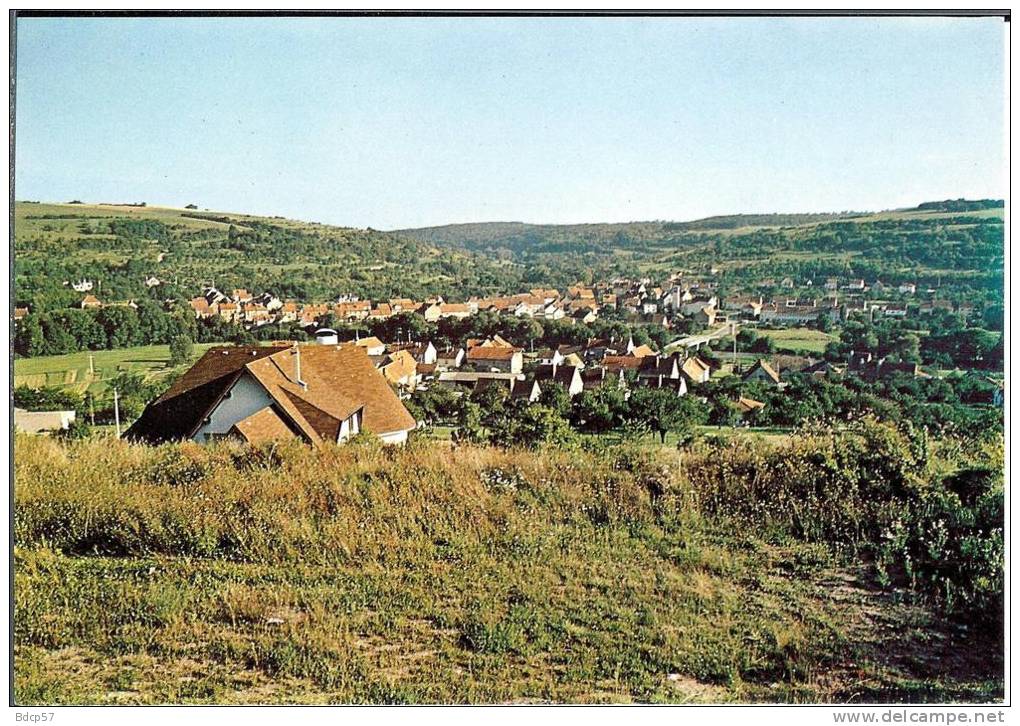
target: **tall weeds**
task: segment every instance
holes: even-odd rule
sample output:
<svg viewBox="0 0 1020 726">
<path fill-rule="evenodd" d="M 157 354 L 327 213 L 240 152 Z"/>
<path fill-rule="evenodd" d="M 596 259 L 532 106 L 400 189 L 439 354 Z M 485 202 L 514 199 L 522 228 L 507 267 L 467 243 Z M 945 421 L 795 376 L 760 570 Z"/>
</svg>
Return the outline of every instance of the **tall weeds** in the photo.
<svg viewBox="0 0 1020 726">
<path fill-rule="evenodd" d="M 397 450 L 367 443 L 314 450 L 300 445 L 250 449 L 226 444 L 207 448 L 188 443 L 151 448 L 106 440 L 63 441 L 19 435 L 16 440 L 15 537 L 18 545 L 83 555 L 176 555 L 244 562 L 377 565 L 443 560 L 454 562 L 535 546 L 563 526 L 677 530 L 691 525 L 746 529 L 766 538 L 809 540 L 875 559 L 882 579 L 906 579 L 918 593 L 951 611 L 994 613 L 1002 594 L 1002 524 L 1001 445 L 978 449 L 930 440 L 923 434 L 865 421 L 852 430 L 807 432 L 782 447 L 740 441 L 697 445 L 678 461 L 625 446 L 592 451 L 518 451 L 474 446 L 440 447 L 421 442 Z M 977 470 L 994 472 L 984 478 L 966 473 Z"/>
</svg>

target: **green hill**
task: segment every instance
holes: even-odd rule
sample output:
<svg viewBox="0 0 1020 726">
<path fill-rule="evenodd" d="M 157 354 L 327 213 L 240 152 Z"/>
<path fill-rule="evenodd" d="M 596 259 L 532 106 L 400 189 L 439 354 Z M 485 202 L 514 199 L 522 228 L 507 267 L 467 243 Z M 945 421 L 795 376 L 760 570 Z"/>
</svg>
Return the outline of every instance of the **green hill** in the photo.
<svg viewBox="0 0 1020 726">
<path fill-rule="evenodd" d="M 38 310 L 75 304 L 81 297 L 63 283 L 85 278 L 102 283 L 96 291 L 102 299 L 193 297 L 201 285 L 213 282 L 222 289 L 241 287 L 305 301 L 327 300 L 345 291 L 372 298 L 439 295 L 456 300 L 475 294 L 517 292 L 537 285 L 561 287 L 577 282 L 649 275 L 657 278 L 682 269 L 699 275 L 715 270 L 724 291 L 747 288 L 767 279 L 822 280 L 829 276 L 918 282 L 940 288 L 940 294 L 979 303 L 1002 298 L 1004 249 L 1003 212 L 1000 201 L 951 201 L 924 203 L 912 209 L 872 213 L 736 215 L 684 222 L 657 221 L 604 224 L 538 225 L 510 222 L 463 224 L 385 232 L 231 213 L 135 206 L 17 203 L 15 209 L 15 286 L 17 303 Z M 164 284 L 149 291 L 143 283 L 152 274 Z"/>
<path fill-rule="evenodd" d="M 16 203 L 15 208 L 15 286 L 17 302 L 38 309 L 65 307 L 82 299 L 63 283 L 86 279 L 98 282 L 93 292 L 106 301 L 150 296 L 191 298 L 201 286 L 213 282 L 222 289 L 241 287 L 255 291 L 271 290 L 279 296 L 307 300 L 325 300 L 347 291 L 367 297 L 450 295 L 466 290 L 486 291 L 517 282 L 514 267 L 465 251 L 441 249 L 412 239 L 370 229 L 345 228 L 279 218 L 153 207 L 71 204 Z M 150 291 L 143 283 L 148 276 L 156 276 L 163 284 Z"/>
<path fill-rule="evenodd" d="M 620 273 L 659 275 L 681 269 L 703 274 L 713 268 L 721 271 L 721 283 L 735 289 L 767 278 L 823 279 L 829 276 L 868 278 L 891 282 L 922 279 L 945 287 L 943 294 L 1001 297 L 1004 253 L 1003 210 L 1000 202 L 961 200 L 920 204 L 917 208 L 873 213 L 734 215 L 684 222 L 661 221 L 578 225 L 533 225 L 518 223 L 467 224 L 397 231 L 401 234 L 429 244 L 511 259 L 532 269 L 555 267 L 563 259 L 581 259 L 594 270 L 610 268 Z"/>
</svg>

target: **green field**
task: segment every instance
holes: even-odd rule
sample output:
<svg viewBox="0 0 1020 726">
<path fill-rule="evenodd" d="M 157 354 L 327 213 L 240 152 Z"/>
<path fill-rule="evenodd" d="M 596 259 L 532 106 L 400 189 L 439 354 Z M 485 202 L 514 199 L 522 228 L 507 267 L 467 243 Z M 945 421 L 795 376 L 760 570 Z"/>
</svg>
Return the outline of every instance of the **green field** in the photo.
<svg viewBox="0 0 1020 726">
<path fill-rule="evenodd" d="M 143 372 L 149 379 L 168 374 L 174 370 L 169 367 L 169 345 L 152 345 L 123 349 L 82 352 L 64 355 L 16 359 L 14 363 L 14 385 L 35 388 L 54 386 L 72 389 L 82 392 L 89 390 L 97 394 L 105 389 L 107 380 L 124 371 Z M 197 360 L 212 344 L 195 344 L 192 357 Z M 93 369 L 90 373 L 90 355 L 93 359 Z"/>
<path fill-rule="evenodd" d="M 838 332 L 828 333 L 806 328 L 785 328 L 783 329 L 757 329 L 758 335 L 771 338 L 775 343 L 777 350 L 784 351 L 805 351 L 813 353 L 822 353 L 828 343 L 839 341 Z"/>
</svg>

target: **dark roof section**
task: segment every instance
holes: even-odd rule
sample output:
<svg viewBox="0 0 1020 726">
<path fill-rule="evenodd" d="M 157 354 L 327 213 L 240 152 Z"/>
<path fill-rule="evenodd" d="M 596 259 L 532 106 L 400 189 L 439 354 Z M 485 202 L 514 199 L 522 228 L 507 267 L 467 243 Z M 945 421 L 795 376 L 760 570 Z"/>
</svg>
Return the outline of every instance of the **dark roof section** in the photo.
<svg viewBox="0 0 1020 726">
<path fill-rule="evenodd" d="M 553 381 L 569 389 L 570 386 L 573 382 L 575 375 L 579 374 L 580 369 L 574 366 L 561 364 L 557 365 L 543 364 L 538 366 L 535 372 L 535 378 L 540 384 L 543 383 Z"/>
<path fill-rule="evenodd" d="M 124 434 L 125 439 L 157 443 L 190 438 L 204 419 L 234 382 L 246 364 L 286 349 L 281 347 L 236 346 L 211 348 L 180 378 L 163 394 L 145 409 L 142 414 Z"/>
</svg>

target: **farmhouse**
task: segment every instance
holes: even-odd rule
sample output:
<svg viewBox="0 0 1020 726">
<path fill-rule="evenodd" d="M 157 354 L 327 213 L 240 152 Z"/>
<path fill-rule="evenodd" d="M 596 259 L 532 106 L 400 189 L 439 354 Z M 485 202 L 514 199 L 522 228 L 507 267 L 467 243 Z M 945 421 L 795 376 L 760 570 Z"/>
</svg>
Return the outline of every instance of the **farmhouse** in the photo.
<svg viewBox="0 0 1020 726">
<path fill-rule="evenodd" d="M 418 370 L 418 365 L 412 354 L 407 350 L 403 349 L 376 356 L 370 356 L 378 369 L 389 382 L 406 389 L 414 389 L 419 381 Z"/>
<path fill-rule="evenodd" d="M 584 390 L 580 367 L 572 365 L 563 365 L 554 363 L 546 365 L 539 365 L 535 374 L 535 380 L 543 386 L 549 383 L 557 383 L 563 386 L 571 398 L 579 394 Z"/>
<path fill-rule="evenodd" d="M 296 438 L 314 445 L 343 441 L 362 431 L 373 433 L 385 443 L 403 443 L 417 424 L 362 348 L 355 346 L 296 345 L 259 347 L 213 347 L 161 397 L 152 402 L 125 434 L 125 438 L 153 444 L 188 439 L 202 443 L 229 438 L 255 443 Z"/>
<path fill-rule="evenodd" d="M 770 385 L 780 385 L 780 376 L 765 360 L 759 359 L 755 363 L 743 377 L 743 382 L 761 382 Z"/>
<path fill-rule="evenodd" d="M 439 368 L 459 368 L 464 361 L 465 354 L 464 348 L 445 348 L 437 351 L 435 363 Z"/>
<path fill-rule="evenodd" d="M 523 353 L 521 349 L 498 346 L 487 346 L 479 345 L 469 348 L 467 355 L 467 361 L 480 369 L 496 369 L 504 372 L 516 374 L 521 372 L 523 365 Z"/>
<path fill-rule="evenodd" d="M 873 381 L 900 374 L 915 378 L 930 378 L 929 374 L 922 370 L 916 363 L 904 362 L 894 362 L 888 361 L 884 358 L 876 358 L 870 353 L 855 356 L 853 352 L 848 368 L 849 372 L 866 380 Z"/>
<path fill-rule="evenodd" d="M 424 307 L 422 314 L 426 321 L 431 322 L 435 322 L 444 318 L 455 318 L 459 319 L 467 317 L 474 313 L 477 309 L 473 310 L 471 305 L 465 304 L 442 304 L 437 302 Z"/>
<path fill-rule="evenodd" d="M 818 377 L 826 377 L 832 375 L 841 375 L 843 371 L 841 367 L 834 365 L 828 361 L 823 360 L 816 363 L 809 365 L 799 372 Z"/>
<path fill-rule="evenodd" d="M 434 345 L 429 341 L 424 343 L 401 343 L 391 344 L 386 347 L 390 353 L 400 350 L 406 350 L 419 364 L 433 364 L 437 363 L 438 352 Z"/>
<path fill-rule="evenodd" d="M 743 316 L 753 318 L 759 316 L 761 312 L 763 304 L 761 296 L 756 297 L 737 297 L 727 298 L 722 305 L 722 309 L 728 311 L 737 313 Z"/>
<path fill-rule="evenodd" d="M 218 313 L 218 306 L 215 302 L 210 304 L 206 297 L 199 296 L 192 299 L 189 304 L 196 318 L 207 318 L 212 317 Z"/>
<path fill-rule="evenodd" d="M 942 300 L 933 300 L 931 301 L 924 302 L 919 305 L 919 313 L 922 315 L 927 315 L 935 313 L 936 311 L 951 312 L 953 311 L 953 306 L 950 301 Z"/>
<path fill-rule="evenodd" d="M 514 348 L 513 344 L 508 341 L 497 334 L 496 334 L 488 338 L 482 339 L 477 339 L 471 338 L 467 339 L 466 344 L 468 349 L 475 347 L 493 347 Z"/>
<path fill-rule="evenodd" d="M 218 311 L 221 318 L 228 321 L 232 321 L 238 318 L 240 313 L 238 305 L 235 303 L 229 302 L 225 302 L 218 305 Z"/>
<path fill-rule="evenodd" d="M 524 401 L 528 403 L 534 403 L 539 400 L 542 394 L 541 386 L 537 380 L 519 382 L 513 386 L 510 396 L 511 399 L 517 401 Z"/>
<path fill-rule="evenodd" d="M 354 344 L 359 347 L 364 348 L 366 352 L 369 356 L 377 356 L 385 354 L 386 347 L 384 343 L 378 338 L 374 336 L 368 336 L 370 337 L 361 338 L 355 341 Z"/>
<path fill-rule="evenodd" d="M 739 397 L 737 401 L 733 403 L 733 408 L 737 414 L 737 418 L 741 421 L 757 412 L 765 407 L 765 403 L 746 397 Z"/>
<path fill-rule="evenodd" d="M 681 373 L 689 380 L 693 383 L 703 383 L 708 382 L 711 376 L 711 369 L 709 365 L 696 356 L 692 356 L 685 361 L 681 367 Z"/>
<path fill-rule="evenodd" d="M 366 320 L 371 312 L 371 303 L 368 301 L 355 301 L 340 302 L 333 307 L 333 314 L 339 318 L 348 321 Z"/>
<path fill-rule="evenodd" d="M 503 387 L 510 393 L 514 391 L 516 383 L 525 381 L 523 374 L 496 372 L 451 372 L 440 372 L 436 380 L 439 384 L 452 389 L 482 390 L 492 385 Z"/>
<path fill-rule="evenodd" d="M 639 370 L 638 377 L 642 379 L 658 380 L 661 384 L 662 379 L 671 380 L 675 380 L 681 378 L 680 368 L 678 364 L 678 355 L 664 356 L 654 355 L 642 358 L 642 365 Z"/>
<path fill-rule="evenodd" d="M 604 367 L 595 367 L 593 368 L 587 368 L 581 371 L 582 382 L 584 390 L 593 390 L 603 385 L 614 385 L 619 387 L 623 387 L 625 383 L 623 370 L 619 369 L 611 373 Z"/>
<path fill-rule="evenodd" d="M 408 312 L 416 310 L 419 306 L 419 303 L 407 298 L 392 298 L 388 300 L 388 304 L 394 314 L 401 312 Z"/>
<path fill-rule="evenodd" d="M 908 307 L 906 303 L 888 303 L 882 311 L 883 315 L 887 317 L 906 317 L 908 311 Z"/>
<path fill-rule="evenodd" d="M 715 324 L 718 314 L 714 306 L 705 306 L 696 312 L 693 317 L 695 321 L 703 325 L 710 326 Z"/>
<path fill-rule="evenodd" d="M 602 363 L 605 369 L 610 373 L 614 374 L 629 371 L 639 371 L 643 363 L 643 358 L 631 356 L 632 355 L 620 356 L 607 355 L 603 358 Z"/>
<path fill-rule="evenodd" d="M 832 308 L 833 314 L 828 309 L 812 305 L 778 305 L 773 302 L 762 307 L 760 311 L 760 320 L 765 323 L 786 324 L 806 324 L 816 321 L 823 315 L 838 314 L 838 308 Z"/>
</svg>

